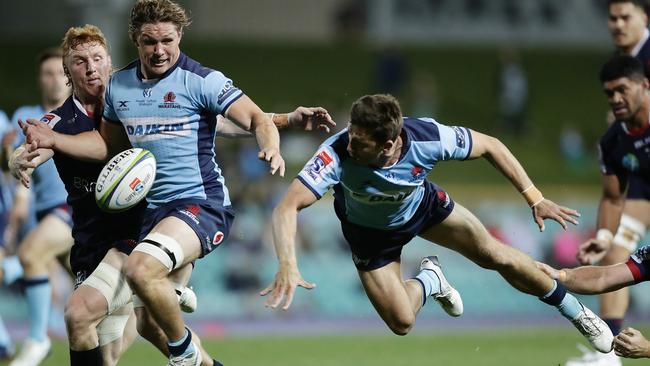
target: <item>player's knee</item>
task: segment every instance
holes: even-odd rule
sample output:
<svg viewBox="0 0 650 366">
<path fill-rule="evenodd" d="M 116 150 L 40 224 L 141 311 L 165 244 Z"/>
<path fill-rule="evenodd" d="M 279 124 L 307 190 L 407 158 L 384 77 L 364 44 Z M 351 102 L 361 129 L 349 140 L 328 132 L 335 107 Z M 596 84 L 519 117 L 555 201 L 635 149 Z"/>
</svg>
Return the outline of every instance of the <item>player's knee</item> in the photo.
<svg viewBox="0 0 650 366">
<path fill-rule="evenodd" d="M 167 276 L 171 271 L 178 268 L 182 265 L 185 258 L 183 250 L 180 244 L 174 238 L 158 233 L 151 233 L 137 246 L 129 257 L 126 264 L 125 271 L 127 279 L 132 286 L 136 288 L 140 287 L 146 284 L 149 280 L 163 278 Z"/>
<path fill-rule="evenodd" d="M 139 289 L 146 285 L 147 281 L 151 278 L 150 272 L 147 268 L 147 258 L 142 258 L 143 256 L 136 255 L 129 258 L 125 264 L 123 269 L 124 273 L 126 279 L 128 284 L 134 289 Z"/>
<path fill-rule="evenodd" d="M 401 314 L 390 319 L 386 322 L 388 326 L 394 334 L 402 336 L 407 335 L 412 329 L 415 322 L 415 316 L 413 315 Z"/>
<path fill-rule="evenodd" d="M 95 320 L 93 312 L 89 307 L 86 301 L 73 296 L 66 305 L 64 314 L 64 318 L 68 332 L 69 337 L 74 337 L 80 334 L 83 334 L 93 327 L 93 324 Z"/>
<path fill-rule="evenodd" d="M 37 266 L 39 262 L 39 257 L 36 251 L 31 250 L 28 245 L 23 245 L 25 246 L 20 246 L 18 252 L 18 256 L 20 263 L 24 270 L 28 271 L 33 268 Z"/>
</svg>

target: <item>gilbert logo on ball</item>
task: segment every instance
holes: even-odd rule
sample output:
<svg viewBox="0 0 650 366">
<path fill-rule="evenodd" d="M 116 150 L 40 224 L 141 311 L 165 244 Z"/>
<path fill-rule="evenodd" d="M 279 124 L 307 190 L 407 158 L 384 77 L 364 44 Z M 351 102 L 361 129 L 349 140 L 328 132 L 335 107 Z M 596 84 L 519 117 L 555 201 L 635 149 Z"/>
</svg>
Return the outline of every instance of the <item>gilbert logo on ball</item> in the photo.
<svg viewBox="0 0 650 366">
<path fill-rule="evenodd" d="M 104 167 L 98 176 L 95 188 L 95 196 L 98 206 L 103 210 L 110 212 L 118 212 L 126 210 L 132 207 L 145 198 L 152 186 L 156 175 L 156 159 L 150 151 L 139 148 L 133 148 L 124 151 L 113 157 Z"/>
</svg>

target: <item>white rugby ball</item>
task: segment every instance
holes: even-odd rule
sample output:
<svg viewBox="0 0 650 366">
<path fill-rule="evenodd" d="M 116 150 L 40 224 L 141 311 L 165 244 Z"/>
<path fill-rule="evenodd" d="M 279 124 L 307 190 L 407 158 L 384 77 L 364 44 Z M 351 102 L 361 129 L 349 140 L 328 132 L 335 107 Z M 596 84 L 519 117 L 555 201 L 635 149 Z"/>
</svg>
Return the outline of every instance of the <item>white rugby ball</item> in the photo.
<svg viewBox="0 0 650 366">
<path fill-rule="evenodd" d="M 104 166 L 97 179 L 95 189 L 95 196 L 98 206 L 103 210 L 110 212 L 118 212 L 126 210 L 132 207 L 145 198 L 152 186 L 156 175 L 156 161 L 154 156 L 150 151 L 139 148 L 133 148 L 124 151 L 116 155 Z"/>
</svg>

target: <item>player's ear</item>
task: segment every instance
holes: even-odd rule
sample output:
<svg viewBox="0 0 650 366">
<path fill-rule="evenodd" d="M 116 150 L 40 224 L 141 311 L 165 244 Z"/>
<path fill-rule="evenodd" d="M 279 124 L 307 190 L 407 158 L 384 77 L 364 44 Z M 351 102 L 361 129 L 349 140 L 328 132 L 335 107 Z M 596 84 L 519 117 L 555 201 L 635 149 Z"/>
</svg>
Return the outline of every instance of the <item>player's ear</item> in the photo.
<svg viewBox="0 0 650 366">
<path fill-rule="evenodd" d="M 647 77 L 644 77 L 642 83 L 644 87 L 646 90 L 650 88 L 650 82 Z"/>
</svg>

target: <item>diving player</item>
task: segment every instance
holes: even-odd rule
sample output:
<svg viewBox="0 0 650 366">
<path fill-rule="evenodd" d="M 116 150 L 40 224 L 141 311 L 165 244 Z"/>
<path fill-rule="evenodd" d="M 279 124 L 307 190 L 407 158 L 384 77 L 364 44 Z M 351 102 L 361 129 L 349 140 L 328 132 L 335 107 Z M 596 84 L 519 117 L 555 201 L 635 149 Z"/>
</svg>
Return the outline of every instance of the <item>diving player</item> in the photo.
<svg viewBox="0 0 650 366">
<path fill-rule="evenodd" d="M 295 240 L 298 212 L 320 198 L 332 187 L 334 192 L 334 207 L 366 293 L 380 316 L 395 334 L 405 335 L 411 330 L 417 314 L 428 298 L 433 296 L 451 316 L 460 316 L 463 311 L 462 298 L 446 279 L 436 256 L 425 257 L 421 263 L 420 272 L 415 278 L 404 281 L 401 274 L 400 261 L 402 247 L 417 235 L 429 241 L 456 251 L 482 267 L 498 271 L 511 285 L 520 291 L 539 297 L 541 301 L 556 307 L 601 353 L 611 351 L 613 336 L 606 324 L 555 281 L 536 268 L 533 260 L 525 254 L 494 239 L 478 219 L 466 209 L 453 201 L 444 190 L 425 178 L 439 161 L 485 158 L 501 172 L 523 195 L 532 210 L 533 217 L 540 230 L 544 230 L 544 219 L 556 220 L 565 230 L 568 222 L 575 224 L 576 211 L 556 204 L 542 196 L 511 152 L 498 139 L 461 127 L 443 125 L 430 118 L 403 118 L 397 99 L 389 95 L 366 95 L 353 103 L 348 128 L 326 140 L 292 183 L 284 197 L 274 210 L 272 219 L 274 243 L 279 263 L 279 269 L 274 280 L 260 295 L 271 294 L 266 306 L 289 309 L 296 287 L 314 288 L 300 276 L 295 251 Z"/>
</svg>

